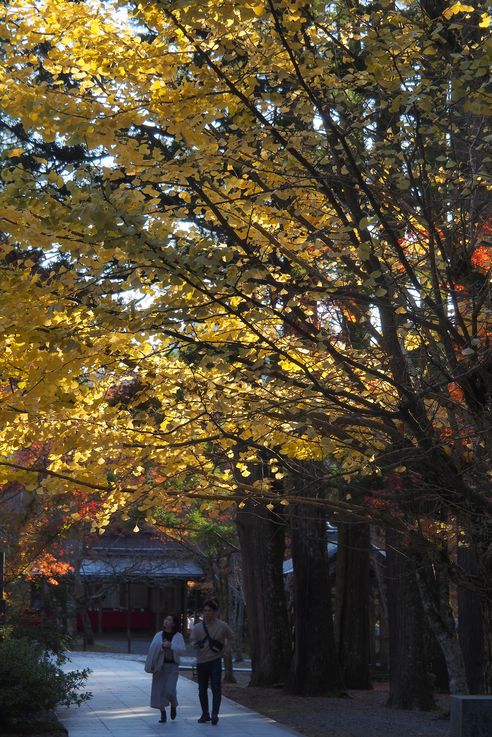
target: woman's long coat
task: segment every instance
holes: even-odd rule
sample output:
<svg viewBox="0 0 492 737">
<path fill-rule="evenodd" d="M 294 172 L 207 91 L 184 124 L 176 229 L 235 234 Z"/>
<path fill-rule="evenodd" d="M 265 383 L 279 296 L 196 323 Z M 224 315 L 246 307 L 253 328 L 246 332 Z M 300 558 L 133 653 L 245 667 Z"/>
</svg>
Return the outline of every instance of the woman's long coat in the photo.
<svg viewBox="0 0 492 737">
<path fill-rule="evenodd" d="M 175 633 L 171 641 L 171 648 L 174 658 L 174 663 L 164 662 L 164 651 L 162 645 L 163 641 L 162 636 L 162 631 L 159 631 L 154 637 L 150 645 L 145 664 L 145 671 L 152 674 L 152 682 L 150 702 L 150 707 L 162 710 L 170 704 L 174 706 L 178 706 L 176 689 L 177 683 L 180 658 L 185 652 L 186 648 L 183 636 L 179 633 Z"/>
</svg>

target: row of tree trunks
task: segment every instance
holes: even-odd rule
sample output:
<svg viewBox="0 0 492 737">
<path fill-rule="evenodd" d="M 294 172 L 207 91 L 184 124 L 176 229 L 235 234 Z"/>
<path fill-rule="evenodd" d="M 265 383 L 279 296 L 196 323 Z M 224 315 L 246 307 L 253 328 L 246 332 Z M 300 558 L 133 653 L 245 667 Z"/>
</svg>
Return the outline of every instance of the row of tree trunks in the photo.
<svg viewBox="0 0 492 737">
<path fill-rule="evenodd" d="M 243 583 L 247 609 L 253 671 L 250 685 L 265 686 L 285 684 L 290 692 L 302 695 L 319 695 L 344 691 L 344 687 L 362 689 L 371 688 L 370 562 L 375 554 L 371 545 L 370 527 L 366 524 L 342 522 L 338 525 L 335 610 L 333 615 L 324 508 L 300 503 L 289 505 L 291 551 L 294 570 L 292 595 L 293 613 L 291 626 L 288 619 L 282 563 L 284 557 L 287 522 L 281 508 L 272 510 L 248 500 L 238 513 L 237 520 L 243 564 Z M 458 588 L 459 641 L 450 601 L 448 559 L 446 551 L 442 560 L 429 560 L 421 550 L 417 554 L 399 532 L 389 529 L 386 534 L 386 564 L 378 560 L 373 567 L 378 581 L 381 564 L 385 570 L 385 580 L 380 582 L 381 610 L 386 609 L 389 634 L 390 707 L 427 710 L 434 707 L 434 687 L 454 693 L 487 693 L 484 651 L 492 642 L 483 635 L 487 620 L 487 597 L 481 592 Z M 290 478 L 288 487 L 298 498 L 315 496 L 319 467 L 306 463 Z M 459 548 L 459 565 L 470 575 L 478 564 L 468 548 Z"/>
</svg>

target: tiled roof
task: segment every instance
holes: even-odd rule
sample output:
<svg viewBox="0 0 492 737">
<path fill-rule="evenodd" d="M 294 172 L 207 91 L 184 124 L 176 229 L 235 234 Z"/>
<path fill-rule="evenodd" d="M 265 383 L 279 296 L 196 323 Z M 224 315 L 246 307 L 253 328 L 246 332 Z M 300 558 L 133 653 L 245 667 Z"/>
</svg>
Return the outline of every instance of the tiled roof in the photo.
<svg viewBox="0 0 492 737">
<path fill-rule="evenodd" d="M 149 580 L 177 578 L 194 578 L 202 576 L 204 573 L 201 567 L 194 561 L 178 557 L 169 557 L 165 555 L 158 555 L 154 554 L 150 555 L 135 554 L 131 555 L 110 555 L 99 558 L 85 558 L 80 565 L 79 574 L 84 577 L 105 579 L 114 578 L 121 581 L 136 580 Z"/>
</svg>

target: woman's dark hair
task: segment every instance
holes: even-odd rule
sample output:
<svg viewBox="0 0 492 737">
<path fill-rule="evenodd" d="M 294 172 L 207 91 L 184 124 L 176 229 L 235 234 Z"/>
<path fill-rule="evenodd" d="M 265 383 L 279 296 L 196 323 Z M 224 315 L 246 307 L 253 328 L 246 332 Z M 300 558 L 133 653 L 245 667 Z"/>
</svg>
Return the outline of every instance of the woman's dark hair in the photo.
<svg viewBox="0 0 492 737">
<path fill-rule="evenodd" d="M 202 609 L 203 609 L 207 607 L 216 611 L 219 609 L 219 605 L 216 599 L 209 599 L 204 602 Z"/>
<path fill-rule="evenodd" d="M 163 620 L 167 618 L 167 617 L 171 617 L 173 621 L 173 634 L 174 634 L 180 631 L 180 620 L 179 616 L 171 614 L 168 614 L 163 617 Z"/>
</svg>

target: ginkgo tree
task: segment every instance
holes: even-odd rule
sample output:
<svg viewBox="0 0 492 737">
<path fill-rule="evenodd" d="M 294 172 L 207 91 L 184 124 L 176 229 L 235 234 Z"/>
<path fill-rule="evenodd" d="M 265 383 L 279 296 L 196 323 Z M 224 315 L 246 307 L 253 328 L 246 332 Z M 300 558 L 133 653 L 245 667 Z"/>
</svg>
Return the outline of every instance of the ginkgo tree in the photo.
<svg viewBox="0 0 492 737">
<path fill-rule="evenodd" d="M 54 429 L 44 486 L 69 491 L 79 471 L 105 494 L 106 515 L 140 493 L 150 508 L 163 493 L 158 483 L 135 488 L 144 468 L 163 467 L 167 476 L 200 469 L 204 493 L 235 495 L 238 485 L 275 505 L 272 480 L 295 470 L 296 461 L 331 459 L 326 466 L 327 503 L 339 514 L 377 520 L 405 532 L 412 548 L 436 569 L 443 562 L 462 583 L 466 578 L 444 546 L 457 538 L 475 552 L 479 564 L 468 579 L 479 584 L 484 632 L 491 633 L 490 549 L 491 351 L 490 269 L 492 265 L 490 183 L 489 16 L 485 6 L 431 0 L 351 4 L 293 0 L 86 2 L 15 0 L 2 7 L 3 63 L 1 78 L 6 149 L 0 197 L 5 256 L 35 247 L 66 260 L 55 281 L 23 283 L 45 300 L 42 318 L 25 310 L 5 373 L 16 400 L 4 403 L 4 447 L 21 449 Z M 452 626 L 439 600 L 426 604 L 446 655 L 454 689 L 465 689 Z M 30 321 L 46 323 L 46 310 L 57 317 L 47 325 L 55 338 L 51 352 L 26 332 Z M 486 633 L 484 688 L 491 688 L 492 643 Z M 262 479 L 249 483 L 250 465 L 260 458 L 270 466 Z M 110 396 L 127 385 L 131 398 L 124 407 Z M 47 413 L 50 392 L 66 392 Z M 40 369 L 23 353 L 26 337 Z M 6 478 L 20 470 L 10 461 Z M 355 494 L 362 478 L 365 495 Z"/>
</svg>

